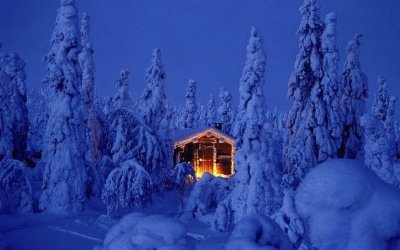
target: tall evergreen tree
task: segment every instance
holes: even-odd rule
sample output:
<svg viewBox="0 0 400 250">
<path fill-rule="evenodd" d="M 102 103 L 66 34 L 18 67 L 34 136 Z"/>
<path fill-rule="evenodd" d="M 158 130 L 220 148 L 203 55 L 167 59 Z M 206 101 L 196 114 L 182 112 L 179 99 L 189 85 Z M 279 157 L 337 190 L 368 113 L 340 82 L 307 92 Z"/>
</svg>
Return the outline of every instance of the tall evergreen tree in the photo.
<svg viewBox="0 0 400 250">
<path fill-rule="evenodd" d="M 197 128 L 198 124 L 199 115 L 197 110 L 196 91 L 196 87 L 197 83 L 196 81 L 191 79 L 188 83 L 185 98 L 186 96 L 186 101 L 185 108 L 183 116 L 183 128 Z"/>
<path fill-rule="evenodd" d="M 374 96 L 372 108 L 372 114 L 374 114 L 380 121 L 384 122 L 386 121 L 388 108 L 389 107 L 390 97 L 388 93 L 386 84 L 386 80 L 383 76 L 379 76 L 378 79 L 378 90 Z"/>
<path fill-rule="evenodd" d="M 169 120 L 167 114 L 167 100 L 165 90 L 165 82 L 166 76 L 161 58 L 161 51 L 158 49 L 154 49 L 152 56 L 151 65 L 147 68 L 146 73 L 146 79 L 147 85 L 141 97 L 139 108 L 141 114 L 146 124 L 147 125 L 154 130 L 154 132 L 160 136 L 165 139 L 169 139 Z"/>
<path fill-rule="evenodd" d="M 360 118 L 365 112 L 366 100 L 368 96 L 368 84 L 366 75 L 362 72 L 361 65 L 359 61 L 359 51 L 361 35 L 357 35 L 351 40 L 350 40 L 347 46 L 347 57 L 341 79 L 342 83 L 344 86 L 344 92 L 341 101 L 341 106 L 345 115 L 343 127 L 342 142 L 340 150 L 340 156 L 347 158 L 356 158 L 362 146 L 363 141 L 362 134 L 362 129 L 360 125 Z"/>
<path fill-rule="evenodd" d="M 78 18 L 74 0 L 61 0 L 61 5 L 59 9 L 53 34 L 50 42 L 51 48 L 45 58 L 47 65 L 44 83 L 49 85 L 50 101 L 50 114 L 45 133 L 47 138 L 43 156 L 45 163 L 43 177 L 43 191 L 40 200 L 40 208 L 57 212 L 79 211 L 83 209 L 85 198 L 85 187 L 86 177 L 84 161 L 84 156 L 85 132 L 82 110 L 82 101 L 79 90 L 81 84 L 80 71 L 78 60 L 78 54 L 80 50 L 79 39 Z"/>
<path fill-rule="evenodd" d="M 322 116 L 319 121 L 319 125 L 327 129 L 328 135 L 327 133 L 326 143 L 322 143 L 318 141 L 320 148 L 324 148 L 324 154 L 322 157 L 320 152 L 318 161 L 321 162 L 328 158 L 336 158 L 338 155 L 338 151 L 341 144 L 342 128 L 343 119 L 344 119 L 340 103 L 343 90 L 343 86 L 337 77 L 339 55 L 336 46 L 336 13 L 328 13 L 325 19 L 325 28 L 321 38 L 321 48 L 323 55 L 322 67 L 324 76 L 321 81 L 321 85 L 323 90 L 323 97 L 324 109 L 321 114 Z"/>
<path fill-rule="evenodd" d="M 208 101 L 207 106 L 205 117 L 205 125 L 209 127 L 212 127 L 216 121 L 216 109 L 214 96 L 211 94 Z"/>
<path fill-rule="evenodd" d="M 27 105 L 27 92 L 25 84 L 26 75 L 25 74 L 25 62 L 15 53 L 11 53 L 8 57 L 8 62 L 5 71 L 10 76 L 9 103 L 11 111 L 10 116 L 11 116 L 12 124 L 13 153 L 13 157 L 20 160 L 23 156 L 27 147 L 27 142 L 29 126 L 28 114 Z"/>
<path fill-rule="evenodd" d="M 282 183 L 284 190 L 284 196 L 282 208 L 274 215 L 274 219 L 289 236 L 292 242 L 298 247 L 308 244 L 303 242 L 304 234 L 304 226 L 294 207 L 294 191 L 307 172 L 317 164 L 336 154 L 332 141 L 328 138 L 331 136 L 326 122 L 330 117 L 327 111 L 326 102 L 330 102 L 335 96 L 334 88 L 336 56 L 334 30 L 334 21 L 328 16 L 328 26 L 324 34 L 324 27 L 320 19 L 320 5 L 318 0 L 305 0 L 300 9 L 302 19 L 298 30 L 300 50 L 296 58 L 295 67 L 288 84 L 288 94 L 293 100 L 293 104 L 287 118 L 288 137 L 284 161 L 285 174 Z M 323 84 L 324 69 L 326 73 Z M 324 41 L 320 42 L 323 34 Z M 327 52 L 324 57 L 323 51 Z"/>
<path fill-rule="evenodd" d="M 281 174 L 279 169 L 273 160 L 267 158 L 268 152 L 273 146 L 270 140 L 266 137 L 265 124 L 267 122 L 265 98 L 263 93 L 264 77 L 266 63 L 266 59 L 262 44 L 262 40 L 253 27 L 247 48 L 247 56 L 240 82 L 239 92 L 240 96 L 239 111 L 235 125 L 234 132 L 236 139 L 236 148 L 235 163 L 236 173 L 234 178 L 235 182 L 235 186 L 229 199 L 230 206 L 233 212 L 233 217 L 224 214 L 220 215 L 218 213 L 216 221 L 221 222 L 221 218 L 233 219 L 233 223 L 236 223 L 245 217 L 251 214 L 272 214 L 280 205 L 281 194 L 280 189 L 280 182 Z M 232 225 L 232 222 L 224 222 L 223 225 Z M 226 213 L 227 209 L 217 209 Z M 220 206 L 226 206 L 224 202 Z"/>
<path fill-rule="evenodd" d="M 95 95 L 94 76 L 95 68 L 93 56 L 93 49 L 89 38 L 90 28 L 90 18 L 86 12 L 83 13 L 80 32 L 81 34 L 81 42 L 82 50 L 79 56 L 79 60 L 82 71 L 82 81 L 81 90 L 84 106 L 84 119 L 86 126 L 86 152 L 85 157 L 87 161 L 98 163 L 101 157 L 99 149 L 100 133 L 100 126 L 97 117 L 94 103 Z"/>
<path fill-rule="evenodd" d="M 8 100 L 8 88 L 10 81 L 9 77 L 0 67 L 0 161 L 6 158 L 11 158 L 13 145 L 12 144 L 12 121 L 9 115 L 11 111 L 10 106 Z"/>
<path fill-rule="evenodd" d="M 113 100 L 114 104 L 113 103 L 114 108 L 118 109 L 119 108 L 124 108 L 131 109 L 132 107 L 133 101 L 131 96 L 129 93 L 129 73 L 130 73 L 128 69 L 126 69 L 120 71 L 120 77 L 117 81 L 116 85 L 118 90 L 117 89 L 117 94 L 115 95 Z"/>
<path fill-rule="evenodd" d="M 287 125 L 289 132 L 289 140 L 285 160 L 286 174 L 283 182 L 284 186 L 290 189 L 295 189 L 306 173 L 320 161 L 325 160 L 330 149 L 326 140 L 328 133 L 324 125 L 325 112 L 323 100 L 323 89 L 321 85 L 321 80 L 323 76 L 321 45 L 320 39 L 323 32 L 323 25 L 320 20 L 319 13 L 319 4 L 318 0 L 305 0 L 303 5 L 300 9 L 302 16 L 302 20 L 298 30 L 300 51 L 297 56 L 295 64 L 295 68 L 289 80 L 289 90 L 288 94 L 293 100 L 293 104 L 288 116 Z"/>
<path fill-rule="evenodd" d="M 235 116 L 235 111 L 231 93 L 229 91 L 222 87 L 220 90 L 220 95 L 219 93 L 220 101 L 220 105 L 218 109 L 217 121 L 222 123 L 222 131 L 228 134 L 232 134 L 232 127 L 234 122 Z"/>
</svg>

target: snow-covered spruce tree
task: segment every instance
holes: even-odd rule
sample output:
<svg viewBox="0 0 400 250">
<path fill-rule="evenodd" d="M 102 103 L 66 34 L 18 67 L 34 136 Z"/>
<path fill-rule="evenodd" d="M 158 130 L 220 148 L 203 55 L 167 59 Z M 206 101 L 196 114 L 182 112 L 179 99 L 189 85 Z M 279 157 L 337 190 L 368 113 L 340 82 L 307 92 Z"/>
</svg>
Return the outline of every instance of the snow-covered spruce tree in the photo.
<svg viewBox="0 0 400 250">
<path fill-rule="evenodd" d="M 325 19 L 325 27 L 321 39 L 321 50 L 323 54 L 322 64 L 323 76 L 321 81 L 321 85 L 323 90 L 323 101 L 325 110 L 324 110 L 317 114 L 318 125 L 325 127 L 328 131 L 327 138 L 320 138 L 317 140 L 319 145 L 318 146 L 322 152 L 319 153 L 318 162 L 322 162 L 328 158 L 336 158 L 338 155 L 338 151 L 341 144 L 342 134 L 342 126 L 344 117 L 340 103 L 343 90 L 343 86 L 338 78 L 338 61 L 339 57 L 336 45 L 336 13 L 328 13 Z M 316 131 L 316 137 L 320 136 L 318 131 Z"/>
<path fill-rule="evenodd" d="M 228 134 L 232 134 L 232 128 L 235 118 L 236 111 L 235 113 L 235 111 L 231 93 L 229 91 L 222 87 L 220 90 L 220 95 L 219 93 L 220 101 L 220 105 L 218 109 L 217 120 L 217 121 L 222 123 L 222 131 Z"/>
<path fill-rule="evenodd" d="M 134 211 L 136 209 L 145 207 L 152 199 L 152 181 L 150 176 L 138 162 L 134 160 L 129 160 L 124 162 L 122 166 L 113 170 L 108 177 L 102 193 L 102 201 L 106 204 L 108 217 L 120 217 Z"/>
<path fill-rule="evenodd" d="M 366 75 L 362 72 L 359 60 L 359 51 L 361 35 L 356 35 L 353 39 L 348 42 L 347 49 L 347 57 L 341 79 L 342 83 L 344 86 L 344 92 L 341 101 L 341 105 L 344 115 L 342 142 L 339 152 L 340 156 L 346 158 L 356 158 L 361 149 L 363 142 L 362 133 L 362 129 L 360 125 L 360 118 L 365 112 L 366 100 L 368 96 L 368 84 Z"/>
<path fill-rule="evenodd" d="M 31 184 L 25 170 L 26 167 L 19 161 L 10 159 L 6 159 L 0 162 L 0 212 L 4 213 L 16 211 L 23 212 L 27 212 L 32 211 L 32 189 Z"/>
<path fill-rule="evenodd" d="M 360 124 L 362 127 L 365 135 L 364 156 L 364 160 L 365 164 L 373 170 L 381 179 L 387 183 L 397 187 L 399 183 L 395 175 L 394 167 L 395 155 L 395 144 L 391 140 L 391 136 L 386 133 L 383 122 L 379 118 L 374 115 L 368 114 L 364 114 L 360 119 Z"/>
<path fill-rule="evenodd" d="M 250 214 L 270 215 L 279 208 L 281 200 L 281 192 L 280 188 L 281 172 L 279 168 L 273 160 L 267 158 L 268 151 L 274 146 L 271 141 L 267 138 L 264 126 L 266 122 L 266 106 L 263 92 L 264 78 L 266 60 L 262 45 L 262 40 L 253 27 L 247 48 L 247 57 L 240 82 L 240 98 L 239 111 L 233 134 L 236 138 L 236 150 L 235 161 L 236 173 L 234 177 L 235 182 L 235 186 L 230 197 L 230 205 L 234 215 L 234 224 Z M 216 214 L 216 221 L 221 217 L 229 218 L 229 216 Z M 230 226 L 233 223 L 223 223 Z"/>
<path fill-rule="evenodd" d="M 336 62 L 334 20 L 329 15 L 327 28 L 324 32 L 324 26 L 320 20 L 320 5 L 318 0 L 305 0 L 299 11 L 303 17 L 297 32 L 299 36 L 299 46 L 300 50 L 296 58 L 294 70 L 289 80 L 288 87 L 288 95 L 293 101 L 287 120 L 288 138 L 284 159 L 284 169 L 285 173 L 282 183 L 284 190 L 284 198 L 282 207 L 273 217 L 297 247 L 303 244 L 304 230 L 303 224 L 294 207 L 294 191 L 308 171 L 320 162 L 322 162 L 331 157 L 336 157 L 337 153 L 335 146 L 337 141 L 332 140 L 327 121 L 331 121 L 330 114 L 333 110 L 328 107 L 330 101 L 335 99 L 335 68 Z M 322 48 L 321 37 L 324 33 L 324 48 Z M 323 49 L 326 55 L 324 58 Z M 322 84 L 323 77 L 325 82 Z"/>
<path fill-rule="evenodd" d="M 125 108 L 129 109 L 132 108 L 133 101 L 131 96 L 129 93 L 129 73 L 130 73 L 128 69 L 126 69 L 120 71 L 120 77 L 117 81 L 116 85 L 118 90 L 116 94 L 113 99 L 113 104 L 114 108 Z"/>
<path fill-rule="evenodd" d="M 188 83 L 185 98 L 186 96 L 186 102 L 183 117 L 183 128 L 196 128 L 198 124 L 199 115 L 197 110 L 196 91 L 196 86 L 197 82 L 196 81 L 191 79 Z"/>
<path fill-rule="evenodd" d="M 165 90 L 165 82 L 166 76 L 161 59 L 161 51 L 158 49 L 154 49 L 152 56 L 151 65 L 147 68 L 146 73 L 146 81 L 147 85 L 141 97 L 139 104 L 139 110 L 141 114 L 146 125 L 150 127 L 156 134 L 160 135 L 164 139 L 168 140 L 170 136 L 169 132 L 169 120 L 167 114 L 167 100 Z"/>
<path fill-rule="evenodd" d="M 95 68 L 93 56 L 93 49 L 89 38 L 90 28 L 90 18 L 87 13 L 84 12 L 82 18 L 80 34 L 81 34 L 81 42 L 82 50 L 79 56 L 79 61 L 82 71 L 82 83 L 80 87 L 83 103 L 84 112 L 83 117 L 85 125 L 86 137 L 85 154 L 87 177 L 87 188 L 86 192 L 88 196 L 96 195 L 100 197 L 101 187 L 101 179 L 96 165 L 99 163 L 101 156 L 99 149 L 100 137 L 100 125 L 97 118 L 96 109 L 94 103 L 95 96 L 94 77 Z"/>
<path fill-rule="evenodd" d="M 45 163 L 43 177 L 42 193 L 39 206 L 43 210 L 48 210 L 61 213 L 81 211 L 84 207 L 86 175 L 84 156 L 85 134 L 85 127 L 83 119 L 83 105 L 79 89 L 81 82 L 78 55 L 80 49 L 79 40 L 78 18 L 74 0 L 61 0 L 61 6 L 58 11 L 55 27 L 51 40 L 51 48 L 45 58 L 47 65 L 44 83 L 48 85 L 51 96 L 49 100 L 50 115 L 47 123 L 45 135 L 46 139 L 44 147 L 43 159 Z"/>
<path fill-rule="evenodd" d="M 92 45 L 89 38 L 90 28 L 90 18 L 86 12 L 83 13 L 80 32 L 81 34 L 81 40 L 82 50 L 79 56 L 79 60 L 82 71 L 82 77 L 81 94 L 83 99 L 84 107 L 84 116 L 86 127 L 86 152 L 85 157 L 87 161 L 92 162 L 98 163 L 101 157 L 98 148 L 100 133 L 99 129 L 99 125 L 96 114 L 96 110 L 94 104 L 95 95 L 94 78 L 95 67 L 94 63 L 93 54 L 93 50 Z"/>
<path fill-rule="evenodd" d="M 27 147 L 27 143 L 29 126 L 28 112 L 26 104 L 27 104 L 27 92 L 25 84 L 26 75 L 25 74 L 25 62 L 15 53 L 11 53 L 8 57 L 8 63 L 4 71 L 10 76 L 10 86 L 9 84 L 10 97 L 9 101 L 10 105 L 10 114 L 12 122 L 12 130 L 13 152 L 13 157 L 17 159 L 22 159 L 23 156 Z"/>
<path fill-rule="evenodd" d="M 386 120 L 390 97 L 388 93 L 386 84 L 386 80 L 383 76 L 379 76 L 378 79 L 378 91 L 375 93 L 372 106 L 372 114 L 376 116 L 380 121 L 385 122 Z"/>
<path fill-rule="evenodd" d="M 43 89 L 42 89 L 36 93 L 35 91 L 30 92 L 28 99 L 29 101 L 28 109 L 29 119 L 30 125 L 29 123 L 28 145 L 28 149 L 31 153 L 37 157 L 40 157 L 44 143 L 43 142 L 46 126 L 48 119 L 48 107 L 46 104 L 46 97 L 44 96 Z"/>
<path fill-rule="evenodd" d="M 12 122 L 11 118 L 9 114 L 11 113 L 9 99 L 8 97 L 10 80 L 9 76 L 0 68 L 0 161 L 5 158 L 12 158 L 12 147 L 13 149 L 12 140 Z"/>
<path fill-rule="evenodd" d="M 116 166 L 122 166 L 126 160 L 134 159 L 151 175 L 155 189 L 161 189 L 163 184 L 168 176 L 170 168 L 168 166 L 168 155 L 166 155 L 167 149 L 163 148 L 165 145 L 162 140 L 155 135 L 152 130 L 148 127 L 131 111 L 127 109 L 118 109 L 110 114 L 109 120 L 111 121 L 111 132 L 110 136 L 114 139 L 111 151 L 113 160 Z"/>
<path fill-rule="evenodd" d="M 216 108 L 214 96 L 211 94 L 209 98 L 209 100 L 207 104 L 207 107 L 205 115 L 205 125 L 208 127 L 213 127 L 215 122 L 216 122 Z"/>
</svg>

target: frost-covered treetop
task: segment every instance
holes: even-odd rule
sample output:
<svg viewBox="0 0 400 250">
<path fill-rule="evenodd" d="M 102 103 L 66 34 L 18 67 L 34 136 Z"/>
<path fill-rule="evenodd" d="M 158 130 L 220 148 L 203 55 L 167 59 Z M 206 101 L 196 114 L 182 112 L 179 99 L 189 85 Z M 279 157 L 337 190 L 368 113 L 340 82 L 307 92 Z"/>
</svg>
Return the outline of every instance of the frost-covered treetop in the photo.
<svg viewBox="0 0 400 250">
<path fill-rule="evenodd" d="M 302 16 L 302 20 L 299 27 L 297 31 L 300 36 L 308 36 L 308 34 L 313 34 L 312 30 L 317 30 L 324 26 L 320 20 L 319 9 L 320 11 L 320 5 L 319 0 L 305 0 L 303 4 L 300 8 L 299 10 Z M 308 39 L 303 40 L 304 43 L 300 45 L 305 45 L 305 47 L 308 47 L 317 43 L 318 37 L 313 35 L 307 37 Z"/>
<path fill-rule="evenodd" d="M 163 134 L 168 134 L 166 130 L 167 124 L 169 123 L 166 119 L 167 102 L 166 98 L 165 87 L 165 82 L 166 76 L 161 58 L 161 51 L 158 49 L 154 49 L 152 55 L 151 64 L 146 70 L 146 81 L 147 85 L 141 97 L 141 100 L 139 108 L 142 115 L 146 124 L 156 131 L 163 130 Z"/>
<path fill-rule="evenodd" d="M 118 87 L 117 93 L 114 98 L 115 106 L 117 108 L 129 108 L 132 103 L 132 99 L 129 93 L 129 77 L 130 71 L 127 69 L 125 69 L 120 71 L 120 77 L 117 81 L 116 83 L 117 89 Z"/>
<path fill-rule="evenodd" d="M 130 71 L 128 69 L 124 69 L 120 71 L 120 77 L 117 81 L 116 84 L 117 88 L 125 87 L 129 87 L 129 77 Z"/>
<path fill-rule="evenodd" d="M 308 98 L 310 90 L 314 83 L 315 78 L 322 78 L 320 47 L 320 37 L 323 31 L 323 25 L 320 20 L 319 11 L 320 6 L 318 0 L 305 0 L 300 9 L 300 12 L 302 16 L 302 20 L 298 29 L 297 32 L 299 36 L 299 44 L 300 50 L 296 58 L 294 70 L 289 80 L 288 89 L 288 95 L 292 97 L 295 100 L 300 101 Z"/>
<path fill-rule="evenodd" d="M 80 29 L 81 35 L 81 45 L 89 49 L 92 49 L 92 45 L 89 38 L 90 28 L 90 19 L 89 15 L 85 12 L 83 12 L 81 27 L 81 31 Z"/>
<path fill-rule="evenodd" d="M 243 115 L 245 113 L 248 106 L 249 102 L 252 98 L 257 98 L 257 105 L 263 110 L 265 105 L 262 87 L 264 82 L 264 77 L 266 62 L 266 57 L 264 51 L 262 47 L 263 42 L 261 38 L 254 27 L 251 28 L 251 34 L 247 48 L 247 58 L 242 74 L 240 81 L 240 94 L 239 115 Z"/>
<path fill-rule="evenodd" d="M 162 87 L 162 90 L 164 90 L 164 85 L 162 84 L 166 77 L 166 76 L 161 59 L 161 53 L 160 49 L 157 48 L 153 50 L 151 64 L 147 69 L 146 72 L 146 80 L 148 85 Z M 165 93 L 161 93 L 160 97 L 161 96 L 165 98 Z"/>
<path fill-rule="evenodd" d="M 354 79 L 354 81 L 345 82 L 345 93 L 359 99 L 368 97 L 368 88 L 366 75 L 362 72 L 360 63 L 359 58 L 359 51 L 361 43 L 361 39 L 362 35 L 358 33 L 353 39 L 348 42 L 347 49 L 347 54 L 348 52 L 347 59 L 345 65 L 344 75 L 348 77 L 347 79 Z M 352 75 L 348 74 L 352 71 Z M 359 86 L 354 86 L 356 84 Z"/>
<path fill-rule="evenodd" d="M 321 40 L 321 47 L 323 52 L 325 53 L 329 52 L 330 53 L 336 53 L 336 42 L 335 44 L 336 36 L 336 21 L 337 17 L 336 13 L 332 12 L 326 15 L 325 22 L 325 28 L 322 35 Z"/>
<path fill-rule="evenodd" d="M 74 95 L 78 88 L 79 83 L 78 82 L 79 67 L 72 69 L 72 62 L 76 62 L 78 58 L 78 54 L 80 49 L 79 44 L 79 33 L 77 13 L 77 9 L 75 6 L 75 1 L 71 0 L 61 0 L 61 6 L 58 10 L 55 26 L 50 42 L 51 48 L 45 57 L 45 61 L 47 62 L 47 71 L 44 79 L 44 83 L 48 83 L 53 92 L 64 92 L 65 94 Z M 63 80 L 62 74 L 67 79 Z M 67 61 L 71 62 L 71 64 L 65 62 Z"/>
</svg>

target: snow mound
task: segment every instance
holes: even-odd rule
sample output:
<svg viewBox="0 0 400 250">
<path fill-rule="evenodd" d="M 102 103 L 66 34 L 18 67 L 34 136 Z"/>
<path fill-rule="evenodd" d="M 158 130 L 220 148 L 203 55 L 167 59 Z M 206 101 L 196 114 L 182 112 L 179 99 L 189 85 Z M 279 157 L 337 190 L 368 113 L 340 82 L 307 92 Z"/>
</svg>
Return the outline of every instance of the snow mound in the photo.
<svg viewBox="0 0 400 250">
<path fill-rule="evenodd" d="M 134 213 L 126 216 L 116 225 L 109 231 L 104 240 L 103 245 L 103 250 L 130 250 L 151 249 L 168 250 L 189 250 L 195 248 L 193 239 L 187 236 L 187 230 L 184 223 L 162 215 L 151 215 L 147 216 L 141 213 Z"/>
<path fill-rule="evenodd" d="M 304 179 L 296 191 L 295 202 L 299 214 L 308 226 L 311 244 L 318 249 L 375 249 L 399 249 L 400 245 L 400 194 L 397 190 L 382 181 L 367 167 L 358 161 L 341 159 L 328 161 L 314 168 Z"/>
<path fill-rule="evenodd" d="M 267 217 L 259 215 L 254 215 L 244 219 L 237 224 L 231 235 L 229 240 L 225 246 L 225 250 L 246 250 L 265 249 L 270 250 L 277 249 L 275 250 L 282 249 L 289 250 L 293 248 L 288 238 L 281 229 L 278 224 L 271 219 Z"/>
<path fill-rule="evenodd" d="M 194 219 L 196 219 L 206 214 L 211 212 L 217 208 L 219 202 L 225 199 L 229 194 L 231 190 L 231 187 L 228 181 L 220 177 L 215 177 L 208 173 L 204 173 L 201 179 L 195 184 L 186 204 L 184 210 L 184 214 L 191 214 Z"/>
<path fill-rule="evenodd" d="M 25 167 L 20 161 L 6 159 L 0 162 L 0 212 L 9 212 L 14 211 L 27 212 L 32 210 L 32 189 L 31 184 L 25 172 L 24 167 Z"/>
</svg>

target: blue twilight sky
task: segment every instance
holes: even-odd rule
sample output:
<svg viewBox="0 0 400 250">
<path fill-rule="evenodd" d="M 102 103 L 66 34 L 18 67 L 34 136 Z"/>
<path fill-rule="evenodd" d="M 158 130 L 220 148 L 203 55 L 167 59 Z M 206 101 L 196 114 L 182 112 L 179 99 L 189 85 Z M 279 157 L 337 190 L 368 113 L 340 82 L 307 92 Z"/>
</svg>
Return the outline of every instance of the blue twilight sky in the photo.
<svg viewBox="0 0 400 250">
<path fill-rule="evenodd" d="M 96 77 L 97 92 L 101 95 L 115 95 L 115 85 L 120 69 L 127 68 L 131 69 L 131 91 L 134 97 L 140 96 L 144 87 L 144 72 L 150 61 L 152 48 L 161 48 L 164 65 L 167 75 L 167 95 L 171 102 L 183 102 L 187 81 L 191 78 L 198 80 L 198 101 L 205 104 L 211 92 L 217 97 L 221 85 L 231 90 L 237 101 L 238 95 L 238 84 L 245 58 L 245 51 L 251 26 L 255 26 L 264 39 L 264 46 L 268 61 L 265 88 L 268 106 L 287 111 L 291 104 L 287 96 L 287 84 L 298 49 L 298 38 L 295 33 L 301 18 L 298 10 L 302 0 L 114 0 L 76 0 L 80 15 L 85 11 L 92 17 L 92 29 L 91 38 L 95 49 Z M 370 90 L 374 91 L 377 77 L 381 74 L 387 77 L 390 92 L 400 97 L 400 0 L 321 0 L 321 19 L 329 12 L 334 11 L 338 16 L 338 46 L 341 58 L 340 69 L 342 69 L 346 43 L 356 33 L 364 34 L 361 55 L 362 66 L 369 79 Z M 0 0 L 0 41 L 5 52 L 17 51 L 26 62 L 27 82 L 30 88 L 40 88 L 45 66 L 41 58 L 49 49 L 49 40 L 53 29 L 59 0 Z"/>
</svg>

